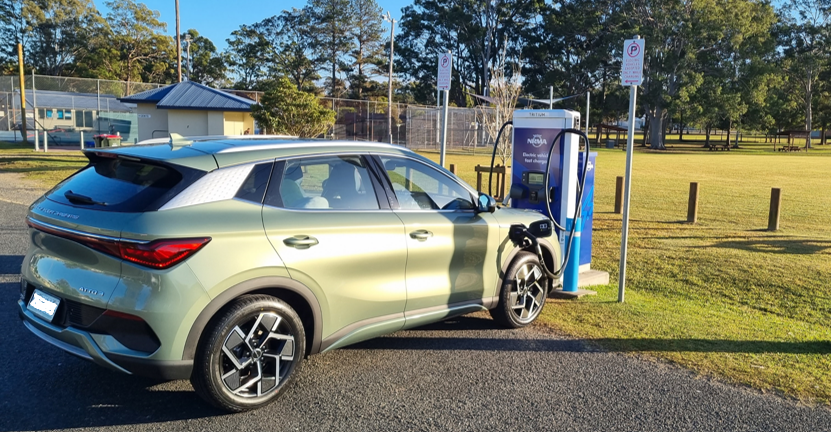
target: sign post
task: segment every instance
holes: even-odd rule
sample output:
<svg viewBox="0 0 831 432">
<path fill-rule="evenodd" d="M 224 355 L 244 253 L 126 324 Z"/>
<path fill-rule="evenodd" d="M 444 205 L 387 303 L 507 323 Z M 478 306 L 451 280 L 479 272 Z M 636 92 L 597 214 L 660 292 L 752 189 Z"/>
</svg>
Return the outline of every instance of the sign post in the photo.
<svg viewBox="0 0 831 432">
<path fill-rule="evenodd" d="M 443 168 L 445 164 L 447 133 L 449 91 L 451 83 L 452 69 L 452 54 L 449 50 L 447 53 L 440 54 L 438 58 L 438 63 L 437 86 L 438 90 L 444 91 L 444 104 L 442 116 L 442 123 L 440 149 L 440 164 Z"/>
<path fill-rule="evenodd" d="M 630 97 L 627 142 L 627 150 L 623 210 L 621 249 L 618 302 L 624 303 L 625 289 L 626 265 L 628 244 L 628 234 L 632 165 L 635 123 L 635 114 L 637 87 L 642 83 L 643 75 L 644 40 L 635 35 L 636 38 L 624 41 L 623 59 L 621 73 L 621 85 L 630 86 Z"/>
</svg>

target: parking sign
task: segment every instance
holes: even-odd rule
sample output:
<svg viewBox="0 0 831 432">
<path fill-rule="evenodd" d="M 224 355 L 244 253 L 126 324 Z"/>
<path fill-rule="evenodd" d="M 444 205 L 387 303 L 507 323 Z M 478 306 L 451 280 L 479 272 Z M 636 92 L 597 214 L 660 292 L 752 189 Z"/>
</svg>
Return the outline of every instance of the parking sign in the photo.
<svg viewBox="0 0 831 432">
<path fill-rule="evenodd" d="M 438 65 L 437 84 L 438 90 L 449 90 L 451 85 L 452 63 L 452 54 L 449 52 L 445 53 L 439 54 L 438 59 Z"/>
<path fill-rule="evenodd" d="M 621 84 L 625 86 L 637 85 L 641 85 L 643 80 L 644 39 L 632 39 L 625 40 L 622 66 L 621 71 Z"/>
</svg>

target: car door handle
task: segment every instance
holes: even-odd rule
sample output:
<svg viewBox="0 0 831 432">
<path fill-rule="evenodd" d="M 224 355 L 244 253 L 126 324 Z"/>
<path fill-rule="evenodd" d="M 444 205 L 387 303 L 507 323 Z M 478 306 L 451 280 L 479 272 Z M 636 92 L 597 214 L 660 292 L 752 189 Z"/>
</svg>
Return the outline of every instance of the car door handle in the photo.
<svg viewBox="0 0 831 432">
<path fill-rule="evenodd" d="M 313 246 L 318 244 L 319 242 L 316 238 L 306 235 L 295 235 L 297 236 L 290 237 L 283 240 L 284 244 L 288 246 L 293 247 L 299 249 L 307 249 Z"/>
<path fill-rule="evenodd" d="M 422 241 L 432 237 L 433 233 L 429 231 L 425 230 L 416 230 L 418 231 L 411 232 L 410 235 L 411 238 Z"/>
</svg>

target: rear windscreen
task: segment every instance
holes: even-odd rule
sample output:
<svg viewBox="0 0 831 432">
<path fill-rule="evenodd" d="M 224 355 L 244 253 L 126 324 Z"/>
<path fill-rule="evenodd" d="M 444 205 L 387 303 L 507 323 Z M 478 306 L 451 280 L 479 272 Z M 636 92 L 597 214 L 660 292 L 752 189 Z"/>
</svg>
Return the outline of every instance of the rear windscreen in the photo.
<svg viewBox="0 0 831 432">
<path fill-rule="evenodd" d="M 123 212 L 139 212 L 156 210 L 183 188 L 183 178 L 188 177 L 188 185 L 195 180 L 193 172 L 182 172 L 176 168 L 160 164 L 124 158 L 100 157 L 90 155 L 90 164 L 60 184 L 48 194 L 48 199 L 64 204 L 80 207 L 106 211 Z"/>
</svg>

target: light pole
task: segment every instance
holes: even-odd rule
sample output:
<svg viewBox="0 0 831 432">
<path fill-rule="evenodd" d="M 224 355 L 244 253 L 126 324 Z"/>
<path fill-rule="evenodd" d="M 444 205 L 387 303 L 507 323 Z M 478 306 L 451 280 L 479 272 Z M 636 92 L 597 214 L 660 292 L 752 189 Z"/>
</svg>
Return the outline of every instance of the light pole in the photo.
<svg viewBox="0 0 831 432">
<path fill-rule="evenodd" d="M 179 0 L 175 0 L 176 30 L 177 59 L 177 68 L 178 82 L 182 82 L 181 59 L 181 42 L 180 23 L 179 4 Z"/>
<path fill-rule="evenodd" d="M 395 24 L 398 20 L 392 19 L 390 12 L 388 10 L 387 14 L 382 16 L 384 20 L 391 23 L 390 44 L 389 72 L 388 81 L 388 141 L 393 144 L 392 127 L 392 78 L 393 70 L 394 36 Z"/>
<path fill-rule="evenodd" d="M 187 80 L 191 82 L 191 65 L 190 46 L 192 42 L 191 36 L 189 32 L 188 34 L 185 35 L 185 39 L 184 41 L 187 45 L 187 66 L 186 70 L 187 74 Z"/>
</svg>

